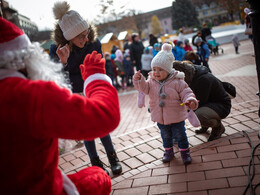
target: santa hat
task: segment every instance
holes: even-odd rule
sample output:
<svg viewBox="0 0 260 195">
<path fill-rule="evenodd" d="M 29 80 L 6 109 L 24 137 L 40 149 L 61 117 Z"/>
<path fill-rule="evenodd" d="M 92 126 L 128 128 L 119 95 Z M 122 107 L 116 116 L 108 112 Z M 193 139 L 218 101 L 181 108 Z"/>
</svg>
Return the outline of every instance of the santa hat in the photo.
<svg viewBox="0 0 260 195">
<path fill-rule="evenodd" d="M 162 49 L 153 59 L 151 63 L 151 67 L 159 67 L 163 69 L 169 73 L 171 72 L 173 68 L 173 64 L 174 58 L 172 51 L 172 46 L 170 44 L 166 43 L 162 45 Z"/>
<path fill-rule="evenodd" d="M 31 43 L 28 37 L 22 30 L 12 23 L 1 17 L 0 18 L 0 24 L 1 28 L 0 33 L 0 56 L 2 56 L 5 52 L 19 50 L 27 48 Z"/>
<path fill-rule="evenodd" d="M 71 10 L 69 12 L 70 7 L 68 3 L 64 1 L 65 2 L 57 2 L 54 4 L 53 11 L 55 18 L 59 20 L 58 23 L 66 40 L 68 40 L 68 41 L 74 38 L 81 33 L 89 28 L 89 26 L 87 22 L 82 18 L 78 12 Z"/>
</svg>

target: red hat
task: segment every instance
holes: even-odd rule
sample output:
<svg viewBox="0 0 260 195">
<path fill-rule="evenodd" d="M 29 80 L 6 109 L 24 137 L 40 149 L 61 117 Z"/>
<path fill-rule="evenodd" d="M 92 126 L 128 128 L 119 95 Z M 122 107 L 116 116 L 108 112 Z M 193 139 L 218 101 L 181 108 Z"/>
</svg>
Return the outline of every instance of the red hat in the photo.
<svg viewBox="0 0 260 195">
<path fill-rule="evenodd" d="M 12 23 L 1 17 L 0 18 L 0 28 L 1 26 L 0 35 L 0 54 L 1 56 L 4 52 L 9 51 L 20 50 L 25 48 L 31 44 L 31 43 L 28 37 L 22 30 Z"/>
<path fill-rule="evenodd" d="M 178 41 L 177 39 L 175 40 L 173 40 L 174 45 L 176 46 L 176 45 Z"/>
</svg>

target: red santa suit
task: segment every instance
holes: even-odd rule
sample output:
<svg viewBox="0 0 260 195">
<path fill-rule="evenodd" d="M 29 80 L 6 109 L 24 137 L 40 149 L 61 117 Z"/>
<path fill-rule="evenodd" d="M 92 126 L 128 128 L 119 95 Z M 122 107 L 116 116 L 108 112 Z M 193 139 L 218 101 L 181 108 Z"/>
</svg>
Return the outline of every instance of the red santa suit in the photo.
<svg viewBox="0 0 260 195">
<path fill-rule="evenodd" d="M 67 176 L 58 169 L 58 138 L 81 140 L 92 140 L 98 137 L 103 137 L 116 128 L 120 119 L 119 105 L 117 92 L 106 75 L 95 69 L 91 69 L 95 63 L 91 65 L 90 60 L 83 63 L 88 64 L 88 73 L 83 71 L 83 78 L 85 78 L 85 97 L 76 94 L 72 94 L 68 89 L 62 88 L 52 81 L 34 80 L 29 79 L 14 69 L 9 67 L 5 67 L 4 63 L 0 61 L 0 121 L 1 125 L 0 136 L 1 140 L 0 145 L 0 153 L 1 159 L 0 164 L 2 168 L 0 176 L 1 194 L 31 194 L 35 195 L 43 194 L 47 195 L 56 194 L 109 194 L 111 191 L 111 179 L 100 167 L 92 167 L 86 168 L 76 173 Z M 5 50 L 19 50 L 24 48 L 31 44 L 24 33 L 11 23 L 1 18 L 0 19 L 0 60 L 4 59 L 7 56 Z M 99 64 L 103 65 L 104 70 L 104 60 L 100 60 Z"/>
</svg>

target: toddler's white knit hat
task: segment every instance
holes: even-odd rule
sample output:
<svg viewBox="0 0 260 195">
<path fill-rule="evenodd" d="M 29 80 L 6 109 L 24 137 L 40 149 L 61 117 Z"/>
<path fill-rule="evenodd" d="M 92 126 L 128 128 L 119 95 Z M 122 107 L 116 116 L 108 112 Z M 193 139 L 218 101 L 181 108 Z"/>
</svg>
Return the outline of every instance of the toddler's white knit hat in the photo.
<svg viewBox="0 0 260 195">
<path fill-rule="evenodd" d="M 151 63 L 151 67 L 159 67 L 170 73 L 172 71 L 173 67 L 174 56 L 172 52 L 172 46 L 170 44 L 166 43 L 162 45 L 162 47 L 161 51 L 157 53 L 155 57 L 153 59 Z"/>
<path fill-rule="evenodd" d="M 74 38 L 81 33 L 89 28 L 89 26 L 86 20 L 85 20 L 80 16 L 78 12 L 72 10 L 68 11 L 70 7 L 68 3 L 64 1 L 65 2 L 57 2 L 54 4 L 53 11 L 55 18 L 59 20 L 58 23 L 61 29 L 66 40 L 68 40 L 68 41 Z"/>
</svg>

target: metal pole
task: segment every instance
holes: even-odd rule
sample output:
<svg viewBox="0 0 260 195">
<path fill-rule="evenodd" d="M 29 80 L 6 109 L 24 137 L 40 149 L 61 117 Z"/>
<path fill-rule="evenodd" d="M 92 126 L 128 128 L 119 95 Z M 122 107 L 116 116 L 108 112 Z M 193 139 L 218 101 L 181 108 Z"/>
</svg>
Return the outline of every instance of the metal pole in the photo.
<svg viewBox="0 0 260 195">
<path fill-rule="evenodd" d="M 260 1 L 258 0 L 247 0 L 247 1 L 250 5 L 250 7 L 251 13 L 249 14 L 251 22 L 253 35 L 253 39 L 255 55 L 256 67 L 257 74 L 258 80 L 258 84 L 259 90 L 260 92 L 260 21 Z M 260 118 L 260 104 L 259 106 L 259 110 L 258 114 Z M 259 101 L 260 99 L 260 95 L 258 91 Z"/>
</svg>

